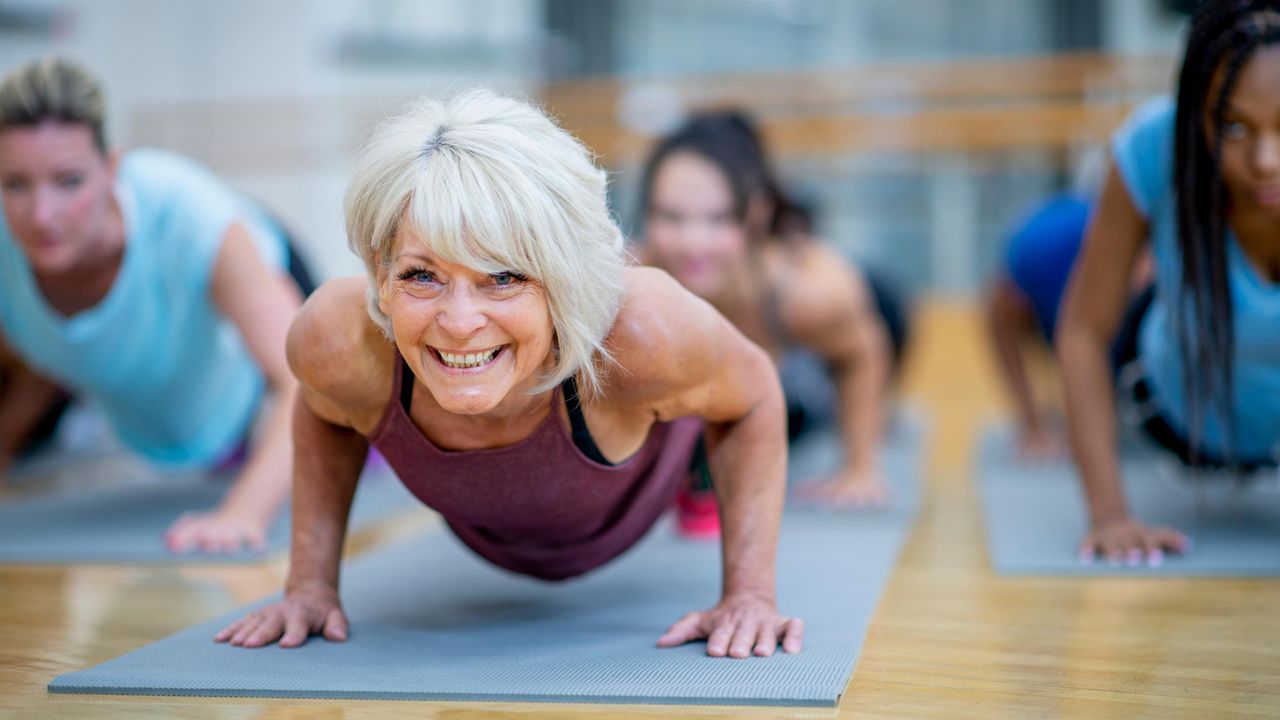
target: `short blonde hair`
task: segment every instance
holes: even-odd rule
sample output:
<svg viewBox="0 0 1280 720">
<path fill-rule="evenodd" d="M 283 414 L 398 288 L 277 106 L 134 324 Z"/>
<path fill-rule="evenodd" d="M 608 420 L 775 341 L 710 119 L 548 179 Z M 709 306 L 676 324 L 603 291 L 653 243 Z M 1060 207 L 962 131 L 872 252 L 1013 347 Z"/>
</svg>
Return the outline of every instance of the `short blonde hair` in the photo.
<svg viewBox="0 0 1280 720">
<path fill-rule="evenodd" d="M 379 271 L 390 263 L 393 241 L 402 220 L 409 222 L 432 253 L 448 261 L 486 272 L 511 271 L 528 277 L 545 287 L 555 334 L 555 366 L 536 391 L 548 389 L 577 373 L 588 392 L 599 392 L 604 364 L 611 358 L 603 342 L 615 320 L 621 300 L 625 261 L 624 239 L 609 210 L 606 197 L 607 177 L 594 163 L 588 149 L 532 106 L 479 88 L 445 99 L 423 99 L 381 124 L 359 154 L 345 200 L 348 247 L 364 261 L 370 280 L 368 312 L 390 337 L 391 321 L 378 307 Z"/>
<path fill-rule="evenodd" d="M 106 153 L 106 141 L 104 124 L 105 98 L 99 83 L 84 67 L 56 55 L 28 62 L 8 74 L 0 84 L 0 130 L 12 127 L 35 126 L 47 121 L 86 125 L 91 131 L 95 145 L 100 152 Z"/>
</svg>

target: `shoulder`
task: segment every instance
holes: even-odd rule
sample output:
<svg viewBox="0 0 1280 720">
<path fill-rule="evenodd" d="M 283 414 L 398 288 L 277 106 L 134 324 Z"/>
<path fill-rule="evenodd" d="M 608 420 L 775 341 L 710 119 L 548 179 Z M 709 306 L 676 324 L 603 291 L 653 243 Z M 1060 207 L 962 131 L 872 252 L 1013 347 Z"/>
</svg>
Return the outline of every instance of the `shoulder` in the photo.
<svg viewBox="0 0 1280 720">
<path fill-rule="evenodd" d="M 779 294 L 779 313 L 788 333 L 801 342 L 806 342 L 827 331 L 850 321 L 868 308 L 870 299 L 865 279 L 861 271 L 830 246 L 817 241 L 809 241 L 794 250 L 792 260 L 787 264 Z"/>
<path fill-rule="evenodd" d="M 327 408 L 336 409 L 339 413 L 353 426 L 358 426 L 372 414 L 379 415 L 390 391 L 391 367 L 396 351 L 394 345 L 368 315 L 366 300 L 367 279 L 362 276 L 333 279 L 325 283 L 313 293 L 295 317 L 288 334 L 287 353 L 290 367 L 304 389 L 309 400 L 320 398 Z"/>
<path fill-rule="evenodd" d="M 643 396 L 676 382 L 683 371 L 693 371 L 730 325 L 713 307 L 687 290 L 665 271 L 650 267 L 630 267 L 625 270 L 623 299 L 618 314 L 605 342 L 616 364 L 606 376 L 605 395 L 613 400 L 638 394 Z"/>
<path fill-rule="evenodd" d="M 706 312 L 716 313 L 705 302 L 688 291 L 664 270 L 646 266 L 635 266 L 624 269 L 624 291 L 618 314 L 606 339 L 606 345 L 610 351 L 623 357 L 669 349 L 700 324 L 706 322 Z"/>
<path fill-rule="evenodd" d="M 194 187 L 216 187 L 222 185 L 210 170 L 193 160 L 173 152 L 149 148 L 130 150 L 121 159 L 120 172 L 126 180 L 138 186 L 134 188 L 153 192 L 170 194 L 184 191 Z"/>
<path fill-rule="evenodd" d="M 1172 180 L 1174 156 L 1176 105 L 1171 98 L 1155 98 L 1140 105 L 1113 136 L 1111 146 L 1112 156 L 1119 174 L 1132 200 L 1143 216 L 1150 216 L 1160 202 L 1167 194 Z"/>
</svg>

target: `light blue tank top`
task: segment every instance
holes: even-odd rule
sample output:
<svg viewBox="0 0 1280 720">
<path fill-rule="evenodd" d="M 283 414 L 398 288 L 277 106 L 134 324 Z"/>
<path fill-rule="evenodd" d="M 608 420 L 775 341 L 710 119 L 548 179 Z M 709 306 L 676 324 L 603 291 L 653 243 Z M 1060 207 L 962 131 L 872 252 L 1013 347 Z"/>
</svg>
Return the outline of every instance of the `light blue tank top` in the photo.
<svg viewBox="0 0 1280 720">
<path fill-rule="evenodd" d="M 1178 351 L 1177 328 L 1172 314 L 1181 280 L 1174 187 L 1175 104 L 1167 98 L 1148 102 L 1139 108 L 1113 139 L 1112 150 L 1116 165 L 1135 206 L 1148 222 L 1157 275 L 1155 299 L 1139 330 L 1139 353 L 1164 415 L 1185 438 L 1189 431 L 1182 360 Z M 1256 461 L 1272 458 L 1280 442 L 1280 285 L 1268 282 L 1255 271 L 1232 234 L 1227 232 L 1228 274 L 1235 327 L 1234 394 L 1231 405 L 1236 427 L 1234 450 L 1237 459 Z M 1222 457 L 1227 453 L 1226 432 L 1213 407 L 1207 407 L 1202 436 L 1207 449 Z"/>
<path fill-rule="evenodd" d="M 99 304 L 66 318 L 48 305 L 6 223 L 0 217 L 0 327 L 6 343 L 36 370 L 101 409 L 126 445 L 157 463 L 181 467 L 210 466 L 233 450 L 248 432 L 263 393 L 264 379 L 233 325 L 220 314 L 212 300 L 210 285 L 214 262 L 228 227 L 238 220 L 249 229 L 268 268 L 286 268 L 288 248 L 283 233 L 246 199 L 234 193 L 203 167 L 178 156 L 152 149 L 127 153 L 120 165 L 116 195 L 125 221 L 126 243 L 121 268 L 107 296 Z"/>
</svg>

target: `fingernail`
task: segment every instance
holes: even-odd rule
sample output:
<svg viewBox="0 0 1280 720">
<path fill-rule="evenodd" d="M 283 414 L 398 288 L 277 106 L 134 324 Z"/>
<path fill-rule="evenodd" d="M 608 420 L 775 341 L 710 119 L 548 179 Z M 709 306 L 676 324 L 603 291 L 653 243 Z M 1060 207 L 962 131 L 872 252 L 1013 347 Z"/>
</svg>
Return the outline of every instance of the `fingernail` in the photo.
<svg viewBox="0 0 1280 720">
<path fill-rule="evenodd" d="M 1132 549 L 1128 551 L 1126 558 L 1126 564 L 1130 567 L 1136 567 L 1140 565 L 1143 558 L 1142 550 Z"/>
<path fill-rule="evenodd" d="M 1078 553 L 1077 559 L 1080 564 L 1087 565 L 1092 565 L 1095 558 L 1093 551 L 1082 551 Z"/>
<path fill-rule="evenodd" d="M 1151 568 L 1160 567 L 1163 565 L 1164 555 L 1162 551 L 1157 549 L 1151 552 L 1148 557 L 1148 563 Z"/>
</svg>

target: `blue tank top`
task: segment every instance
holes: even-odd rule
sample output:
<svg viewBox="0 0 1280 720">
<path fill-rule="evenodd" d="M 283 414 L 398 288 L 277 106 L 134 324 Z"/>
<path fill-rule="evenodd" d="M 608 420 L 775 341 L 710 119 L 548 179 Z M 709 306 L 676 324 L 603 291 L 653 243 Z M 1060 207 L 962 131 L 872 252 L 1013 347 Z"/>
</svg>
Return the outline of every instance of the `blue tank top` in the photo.
<svg viewBox="0 0 1280 720">
<path fill-rule="evenodd" d="M 265 381 L 234 327 L 218 312 L 210 293 L 212 269 L 224 235 L 232 222 L 241 221 L 251 232 L 268 267 L 287 267 L 285 235 L 248 202 L 203 168 L 179 156 L 154 150 L 137 150 L 126 155 L 120 165 L 116 195 L 125 223 L 126 242 L 121 268 L 109 292 L 97 305 L 67 317 L 49 307 L 18 244 L 0 218 L 0 327 L 7 345 L 34 369 L 102 410 L 125 445 L 157 463 L 182 467 L 208 466 L 230 452 L 245 436 L 259 405 Z"/>
<path fill-rule="evenodd" d="M 1163 98 L 1143 104 L 1117 133 L 1111 146 L 1116 167 L 1136 208 L 1147 219 L 1156 270 L 1156 296 L 1139 330 L 1138 350 L 1162 412 L 1178 432 L 1188 435 L 1188 413 L 1184 389 L 1184 368 L 1178 348 L 1177 325 L 1172 311 L 1176 308 L 1182 273 L 1177 232 L 1176 205 L 1173 186 L 1175 104 Z M 1234 348 L 1234 395 L 1230 404 L 1236 431 L 1231 448 L 1238 459 L 1263 460 L 1274 457 L 1280 435 L 1280 286 L 1260 278 L 1232 234 L 1227 232 L 1228 276 L 1235 327 Z M 1227 430 L 1210 406 L 1202 434 L 1207 449 L 1222 457 L 1228 452 Z"/>
</svg>

